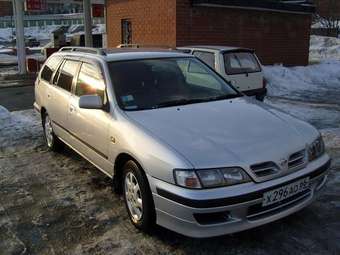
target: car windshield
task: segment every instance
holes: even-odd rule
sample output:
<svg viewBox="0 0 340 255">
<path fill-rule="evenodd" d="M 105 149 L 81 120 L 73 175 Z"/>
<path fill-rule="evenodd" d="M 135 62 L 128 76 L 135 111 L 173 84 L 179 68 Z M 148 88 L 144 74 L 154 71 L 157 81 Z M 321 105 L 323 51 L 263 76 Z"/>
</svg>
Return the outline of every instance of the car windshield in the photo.
<svg viewBox="0 0 340 255">
<path fill-rule="evenodd" d="M 132 111 L 174 106 L 226 99 L 238 97 L 242 95 L 229 85 L 214 72 L 201 62 L 194 58 L 162 58 L 160 59 L 150 59 L 127 61 L 109 62 L 109 69 L 115 93 L 119 106 L 125 110 Z"/>
<path fill-rule="evenodd" d="M 239 74 L 247 73 L 260 72 L 261 68 L 258 62 L 253 53 L 249 52 L 232 52 L 230 53 L 224 53 L 225 71 L 228 75 Z"/>
</svg>

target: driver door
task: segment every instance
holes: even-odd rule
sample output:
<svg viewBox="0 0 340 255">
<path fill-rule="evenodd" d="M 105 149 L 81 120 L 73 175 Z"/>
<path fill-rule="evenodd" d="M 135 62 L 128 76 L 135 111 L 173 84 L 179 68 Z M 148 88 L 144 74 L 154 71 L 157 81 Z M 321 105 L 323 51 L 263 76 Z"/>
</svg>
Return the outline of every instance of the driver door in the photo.
<svg viewBox="0 0 340 255">
<path fill-rule="evenodd" d="M 86 157 L 90 161 L 107 174 L 112 176 L 113 170 L 113 164 L 110 163 L 109 158 L 109 145 L 110 143 L 109 130 L 111 118 L 110 113 L 103 109 L 83 109 L 79 108 L 79 97 L 86 95 L 97 95 L 101 97 L 104 105 L 107 105 L 107 99 L 105 83 L 102 73 L 98 65 L 94 63 L 90 63 L 82 62 L 80 69 L 70 102 L 70 106 L 68 114 L 68 121 L 70 130 L 73 135 L 74 142 L 76 149 Z"/>
</svg>

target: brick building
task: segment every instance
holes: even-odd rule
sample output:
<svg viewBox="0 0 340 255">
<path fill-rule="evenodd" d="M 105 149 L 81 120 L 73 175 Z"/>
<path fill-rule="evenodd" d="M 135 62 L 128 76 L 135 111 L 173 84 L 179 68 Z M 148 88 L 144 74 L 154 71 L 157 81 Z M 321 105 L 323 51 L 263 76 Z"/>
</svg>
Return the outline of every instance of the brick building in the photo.
<svg viewBox="0 0 340 255">
<path fill-rule="evenodd" d="M 331 16 L 338 17 L 340 20 L 340 1 L 338 0 L 314 0 L 317 14 L 318 14 L 323 17 L 327 17 Z"/>
<path fill-rule="evenodd" d="M 311 22 L 314 6 L 306 4 L 286 3 L 279 1 L 253 0 L 162 0 L 107 0 L 107 24 L 108 46 L 114 47 L 122 43 L 132 43 L 148 45 L 159 45 L 178 46 L 203 44 L 226 45 L 246 47 L 255 49 L 262 62 L 266 64 L 281 63 L 288 65 L 304 65 L 308 63 L 309 41 Z"/>
<path fill-rule="evenodd" d="M 0 0 L 0 17 L 3 16 L 9 16 L 13 14 L 13 11 L 12 2 L 7 0 Z"/>
</svg>

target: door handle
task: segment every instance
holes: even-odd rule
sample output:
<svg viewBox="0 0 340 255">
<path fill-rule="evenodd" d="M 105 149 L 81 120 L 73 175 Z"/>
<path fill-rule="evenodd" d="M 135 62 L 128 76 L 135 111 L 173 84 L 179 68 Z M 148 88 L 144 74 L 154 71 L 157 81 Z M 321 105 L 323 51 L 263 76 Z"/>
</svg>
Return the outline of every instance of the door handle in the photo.
<svg viewBox="0 0 340 255">
<path fill-rule="evenodd" d="M 69 111 L 72 112 L 70 113 L 75 112 L 75 107 L 71 105 L 69 109 Z"/>
</svg>

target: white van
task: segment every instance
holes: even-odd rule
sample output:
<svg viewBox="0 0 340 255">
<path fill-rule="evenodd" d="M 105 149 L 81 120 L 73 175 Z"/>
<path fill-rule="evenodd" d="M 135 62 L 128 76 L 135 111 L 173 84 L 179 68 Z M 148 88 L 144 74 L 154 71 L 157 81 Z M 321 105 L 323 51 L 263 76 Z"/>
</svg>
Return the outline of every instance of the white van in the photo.
<svg viewBox="0 0 340 255">
<path fill-rule="evenodd" d="M 242 92 L 249 96 L 256 96 L 257 99 L 263 101 L 267 93 L 266 84 L 263 74 L 260 62 L 252 49 L 241 48 L 222 46 L 188 46 L 186 47 L 178 47 L 177 50 L 194 55 L 200 59 L 220 74 L 236 88 Z"/>
</svg>

